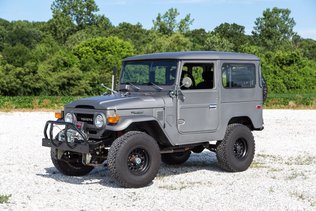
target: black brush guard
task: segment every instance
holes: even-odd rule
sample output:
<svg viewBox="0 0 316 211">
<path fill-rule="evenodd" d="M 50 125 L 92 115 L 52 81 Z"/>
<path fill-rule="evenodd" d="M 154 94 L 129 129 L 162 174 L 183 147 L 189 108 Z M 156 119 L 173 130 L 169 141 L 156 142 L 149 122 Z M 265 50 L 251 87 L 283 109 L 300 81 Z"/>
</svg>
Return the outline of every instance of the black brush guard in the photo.
<svg viewBox="0 0 316 211">
<path fill-rule="evenodd" d="M 79 129 L 72 123 L 61 121 L 47 121 L 45 125 L 44 132 L 44 137 L 42 140 L 42 146 L 56 148 L 65 151 L 70 151 L 82 153 L 88 153 L 98 147 L 102 142 L 102 141 L 93 142 L 89 140 L 88 136 L 81 130 Z M 65 129 L 63 129 L 64 133 L 64 141 L 60 141 L 56 138 L 58 137 L 53 137 L 53 130 L 55 125 L 60 125 L 65 126 Z M 68 130 L 73 130 L 77 132 L 78 132 L 79 136 L 81 136 L 82 140 L 74 140 L 74 142 L 68 142 L 68 139 L 67 134 Z"/>
</svg>

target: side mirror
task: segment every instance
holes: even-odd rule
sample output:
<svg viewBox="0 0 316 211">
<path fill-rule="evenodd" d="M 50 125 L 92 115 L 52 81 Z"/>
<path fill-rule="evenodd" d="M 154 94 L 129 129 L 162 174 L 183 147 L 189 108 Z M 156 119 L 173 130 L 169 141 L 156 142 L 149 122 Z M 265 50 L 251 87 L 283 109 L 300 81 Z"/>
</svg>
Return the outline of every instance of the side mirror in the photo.
<svg viewBox="0 0 316 211">
<path fill-rule="evenodd" d="M 192 86 L 192 79 L 189 77 L 185 77 L 182 79 L 182 83 L 181 87 L 184 86 L 186 88 L 188 88 Z"/>
</svg>

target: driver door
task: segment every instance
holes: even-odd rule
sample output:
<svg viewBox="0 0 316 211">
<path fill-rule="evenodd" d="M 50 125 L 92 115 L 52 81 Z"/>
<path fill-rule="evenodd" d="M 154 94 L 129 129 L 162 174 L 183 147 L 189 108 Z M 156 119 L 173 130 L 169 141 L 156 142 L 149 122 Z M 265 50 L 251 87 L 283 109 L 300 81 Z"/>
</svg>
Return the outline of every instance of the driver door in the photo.
<svg viewBox="0 0 316 211">
<path fill-rule="evenodd" d="M 183 77 L 190 77 L 193 82 L 192 86 L 188 88 L 181 86 L 182 96 L 179 96 L 177 102 L 177 125 L 179 133 L 206 132 L 212 132 L 217 129 L 219 120 L 219 116 L 218 89 L 215 84 L 215 62 L 207 61 L 209 62 L 202 61 L 200 62 L 194 61 L 190 62 L 184 62 L 182 68 L 181 81 Z"/>
</svg>

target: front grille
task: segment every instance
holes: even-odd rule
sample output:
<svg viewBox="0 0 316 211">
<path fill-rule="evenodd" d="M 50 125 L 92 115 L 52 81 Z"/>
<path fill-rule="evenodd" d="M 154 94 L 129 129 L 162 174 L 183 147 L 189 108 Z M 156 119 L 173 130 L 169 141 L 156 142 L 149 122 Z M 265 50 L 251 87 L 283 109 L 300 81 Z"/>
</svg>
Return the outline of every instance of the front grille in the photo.
<svg viewBox="0 0 316 211">
<path fill-rule="evenodd" d="M 77 120 L 77 121 L 86 122 L 88 124 L 93 124 L 93 120 L 94 116 L 93 114 L 83 114 L 75 113 Z"/>
</svg>

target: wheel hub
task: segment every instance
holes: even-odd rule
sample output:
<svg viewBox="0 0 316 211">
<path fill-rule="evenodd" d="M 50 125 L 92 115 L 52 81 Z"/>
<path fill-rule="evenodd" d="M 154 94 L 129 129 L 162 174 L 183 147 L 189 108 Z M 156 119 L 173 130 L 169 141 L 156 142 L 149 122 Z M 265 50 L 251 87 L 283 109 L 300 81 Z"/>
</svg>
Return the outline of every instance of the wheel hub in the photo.
<svg viewBox="0 0 316 211">
<path fill-rule="evenodd" d="M 128 157 L 127 163 L 129 171 L 133 174 L 138 175 L 145 173 L 149 167 L 149 156 L 146 150 L 139 148 L 132 150 Z"/>
<path fill-rule="evenodd" d="M 247 152 L 247 143 L 245 139 L 244 138 L 240 138 L 238 139 L 237 139 L 234 145 L 234 154 L 237 159 L 242 159 L 246 156 Z"/>
<path fill-rule="evenodd" d="M 136 165 L 140 165 L 142 161 L 141 158 L 137 157 L 136 156 L 135 161 Z"/>
</svg>

